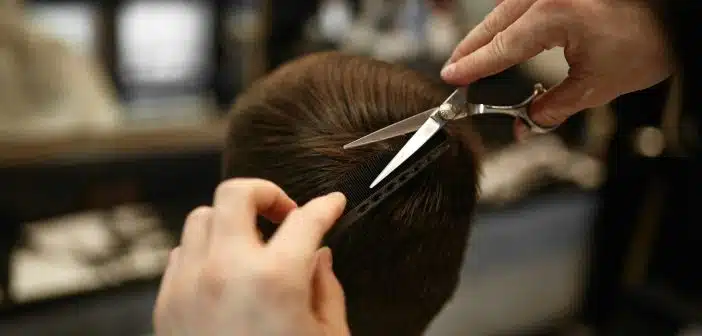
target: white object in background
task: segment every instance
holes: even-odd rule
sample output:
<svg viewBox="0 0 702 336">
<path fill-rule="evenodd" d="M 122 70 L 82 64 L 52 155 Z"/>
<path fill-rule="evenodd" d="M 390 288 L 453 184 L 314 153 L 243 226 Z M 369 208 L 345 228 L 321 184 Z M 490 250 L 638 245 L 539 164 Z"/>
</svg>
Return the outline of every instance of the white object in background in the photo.
<svg viewBox="0 0 702 336">
<path fill-rule="evenodd" d="M 571 150 L 557 136 L 548 134 L 536 137 L 528 140 L 524 143 L 518 143 L 485 158 L 479 182 L 480 188 L 480 197 L 479 202 L 483 204 L 500 204 L 517 199 L 539 185 L 545 178 L 554 178 L 575 183 L 585 189 L 593 189 L 599 186 L 603 182 L 605 171 L 601 162 L 583 153 Z"/>
<path fill-rule="evenodd" d="M 386 11 L 388 4 L 383 1 L 373 0 L 361 0 L 360 9 L 360 14 L 357 19 L 353 22 L 348 35 L 343 40 L 340 49 L 351 53 L 369 55 L 373 54 L 378 39 L 381 34 L 377 26 Z"/>
<path fill-rule="evenodd" d="M 535 80 L 540 82 L 548 87 L 552 87 L 567 77 L 569 66 L 564 56 L 563 48 L 559 47 L 556 47 L 545 51 L 529 60 L 521 65 L 521 68 L 531 75 Z"/>
<path fill-rule="evenodd" d="M 386 61 L 391 62 L 412 58 L 420 53 L 422 45 L 409 30 L 400 30 L 378 36 L 372 50 L 372 56 L 375 58 Z"/>
<path fill-rule="evenodd" d="M 319 25 L 318 29 L 322 37 L 326 40 L 334 42 L 341 42 L 350 32 L 352 25 L 352 13 L 349 4 L 344 0 L 325 0 L 322 5 L 319 11 L 319 15 L 318 19 Z"/>
<path fill-rule="evenodd" d="M 206 2 L 173 1 L 149 1 L 147 2 L 131 2 L 124 7 L 118 18 L 118 67 L 120 76 L 128 83 L 143 84 L 168 84 L 178 82 L 203 81 L 211 65 L 208 57 L 211 53 L 211 40 L 208 33 L 211 19 Z"/>
<path fill-rule="evenodd" d="M 518 143 L 493 154 L 485 158 L 481 175 L 479 179 L 480 193 L 479 203 L 489 203 L 498 204 L 513 200 L 528 192 L 535 182 L 549 176 L 551 172 L 550 166 L 568 160 L 568 150 L 560 139 L 552 135 L 544 135 L 530 140 L 526 143 Z"/>
<path fill-rule="evenodd" d="M 429 9 L 425 0 L 405 0 L 402 5 L 399 17 L 396 20 L 396 28 L 404 30 L 409 30 L 419 40 L 425 40 L 425 28 L 427 21 Z"/>
<path fill-rule="evenodd" d="M 392 3 L 400 16 L 395 18 L 395 26 L 388 31 L 380 34 L 375 42 L 372 52 L 372 56 L 378 59 L 391 62 L 415 58 L 422 51 L 423 45 L 423 30 L 426 13 L 421 10 L 421 4 L 414 0 L 407 0 L 400 3 Z"/>
<path fill-rule="evenodd" d="M 361 21 L 357 21 L 352 26 L 348 35 L 343 40 L 340 49 L 355 54 L 370 54 L 378 37 L 378 32 L 370 26 L 367 22 Z"/>
<path fill-rule="evenodd" d="M 114 272 L 109 272 L 110 278 L 105 279 L 100 276 L 106 269 L 89 266 L 74 256 L 90 257 L 94 258 L 101 256 L 113 246 L 114 240 L 100 212 L 89 212 L 74 214 L 39 222 L 29 223 L 26 227 L 29 246 L 19 249 L 13 253 L 12 270 L 16 277 L 11 289 L 15 298 L 22 302 L 100 288 L 108 284 L 125 280 L 148 276 L 155 276 L 162 272 L 170 244 L 167 239 L 167 234 L 159 228 L 157 219 L 136 206 L 118 208 L 115 217 L 118 221 L 117 228 L 122 234 L 135 239 L 135 243 L 127 255 L 116 259 L 107 266 Z M 137 239 L 136 233 L 142 234 Z"/>
<path fill-rule="evenodd" d="M 449 58 L 453 50 L 462 37 L 453 20 L 453 15 L 450 13 L 445 13 L 441 11 L 432 11 L 428 18 L 427 22 L 425 26 L 427 41 L 427 46 L 430 57 L 436 61 L 443 62 Z"/>
<path fill-rule="evenodd" d="M 97 43 L 96 36 L 96 7 L 86 4 L 73 3 L 75 4 L 36 4 L 26 5 L 29 9 L 29 21 L 38 28 L 41 33 L 60 39 L 66 42 L 78 52 L 85 56 L 92 57 L 96 54 L 96 47 Z"/>
<path fill-rule="evenodd" d="M 0 12 L 0 29 L 4 38 L 0 38 L 0 101 L 3 107 L 0 111 L 0 138 L 48 136 L 70 131 L 97 132 L 117 126 L 121 119 L 120 110 L 108 77 L 91 56 L 80 53 L 74 46 L 90 40 L 90 26 L 85 30 L 79 27 L 71 27 L 69 23 L 58 35 L 71 36 L 73 38 L 61 38 L 52 33 L 47 34 L 31 24 L 18 8 L 3 8 Z M 73 17 L 71 13 L 66 17 L 53 13 L 53 25 L 59 25 L 56 21 L 69 21 L 82 16 Z M 50 23 L 45 22 L 44 30 L 52 30 Z"/>
</svg>

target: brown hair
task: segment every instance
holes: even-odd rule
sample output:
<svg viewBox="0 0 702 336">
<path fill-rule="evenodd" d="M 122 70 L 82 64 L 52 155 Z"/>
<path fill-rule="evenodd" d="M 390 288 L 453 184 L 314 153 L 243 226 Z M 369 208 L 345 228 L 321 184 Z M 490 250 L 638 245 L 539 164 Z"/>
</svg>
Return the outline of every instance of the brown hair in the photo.
<svg viewBox="0 0 702 336">
<path fill-rule="evenodd" d="M 361 57 L 326 52 L 309 55 L 286 64 L 256 83 L 240 97 L 231 112 L 231 120 L 224 158 L 224 177 L 259 177 L 275 182 L 300 204 L 329 191 L 335 180 L 362 164 L 365 159 L 381 150 L 397 150 L 407 140 L 407 136 L 351 150 L 342 150 L 343 144 L 392 123 L 440 104 L 449 95 L 442 86 L 416 72 L 403 67 Z M 468 123 L 458 122 L 447 129 L 451 146 L 448 152 L 345 231 L 343 240 L 329 244 L 334 255 L 334 270 L 345 291 L 349 324 L 353 335 L 420 335 L 452 295 L 457 285 L 477 192 L 476 141 Z M 260 227 L 267 238 L 275 229 L 265 225 Z"/>
</svg>

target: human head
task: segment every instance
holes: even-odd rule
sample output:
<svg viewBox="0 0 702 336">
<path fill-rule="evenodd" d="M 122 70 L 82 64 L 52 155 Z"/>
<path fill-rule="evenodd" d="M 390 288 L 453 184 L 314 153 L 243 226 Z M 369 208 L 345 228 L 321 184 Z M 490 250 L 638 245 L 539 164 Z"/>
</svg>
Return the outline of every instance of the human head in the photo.
<svg viewBox="0 0 702 336">
<path fill-rule="evenodd" d="M 449 94 L 442 86 L 414 71 L 379 61 L 332 52 L 325 52 L 305 56 L 282 66 L 253 85 L 239 97 L 232 110 L 223 163 L 224 178 L 241 177 L 259 177 L 280 185 L 299 205 L 330 190 L 335 180 L 378 151 L 400 148 L 408 137 L 404 137 L 351 150 L 341 149 L 344 144 L 368 133 L 417 113 L 439 105 Z M 345 291 L 348 321 L 353 335 L 420 335 L 452 295 L 457 285 L 477 192 L 476 139 L 465 121 L 447 127 L 451 148 L 435 162 L 343 232 L 344 240 L 329 243 L 334 255 L 334 270 Z M 271 225 L 260 224 L 264 237 L 269 237 L 275 229 Z"/>
</svg>

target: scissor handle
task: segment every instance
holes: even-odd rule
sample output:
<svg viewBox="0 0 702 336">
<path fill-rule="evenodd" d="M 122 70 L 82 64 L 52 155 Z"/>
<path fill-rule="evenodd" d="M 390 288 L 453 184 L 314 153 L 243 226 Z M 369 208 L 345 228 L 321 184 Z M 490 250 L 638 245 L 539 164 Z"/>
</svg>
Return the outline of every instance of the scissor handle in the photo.
<svg viewBox="0 0 702 336">
<path fill-rule="evenodd" d="M 511 115 L 524 121 L 532 132 L 541 134 L 550 132 L 557 127 L 543 127 L 534 122 L 529 115 L 529 109 L 533 100 L 547 91 L 542 84 L 538 83 L 534 85 L 534 89 L 531 95 L 519 104 L 506 106 L 479 104 L 472 104 L 471 115 L 482 114 L 504 114 Z"/>
<path fill-rule="evenodd" d="M 521 115 L 519 116 L 528 126 L 532 132 L 542 134 L 550 132 L 557 128 L 557 126 L 547 127 L 542 126 L 533 121 L 529 115 L 529 110 L 533 101 L 539 96 L 543 94 L 547 91 L 541 83 L 534 84 L 534 89 L 532 95 L 520 104 L 522 108 L 518 110 L 521 111 Z"/>
</svg>

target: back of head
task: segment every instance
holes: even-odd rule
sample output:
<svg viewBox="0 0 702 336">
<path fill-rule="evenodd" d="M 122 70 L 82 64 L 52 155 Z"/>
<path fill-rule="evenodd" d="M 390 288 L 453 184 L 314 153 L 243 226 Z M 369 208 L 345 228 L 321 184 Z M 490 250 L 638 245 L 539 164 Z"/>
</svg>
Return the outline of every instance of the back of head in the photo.
<svg viewBox="0 0 702 336">
<path fill-rule="evenodd" d="M 300 204 L 331 190 L 335 180 L 357 167 L 379 151 L 399 149 L 409 137 L 405 136 L 350 150 L 341 149 L 344 144 L 368 133 L 440 104 L 449 94 L 442 86 L 409 69 L 365 58 L 330 52 L 310 55 L 286 64 L 256 83 L 238 99 L 231 113 L 231 121 L 224 157 L 224 177 L 259 177 L 275 182 Z M 334 270 L 345 291 L 348 321 L 353 335 L 420 335 L 452 295 L 457 285 L 477 192 L 477 168 L 474 149 L 476 144 L 469 124 L 458 122 L 446 128 L 451 148 L 432 164 L 342 233 L 344 239 L 327 243 L 334 253 Z M 275 228 L 261 224 L 261 229 L 267 238 Z"/>
</svg>

